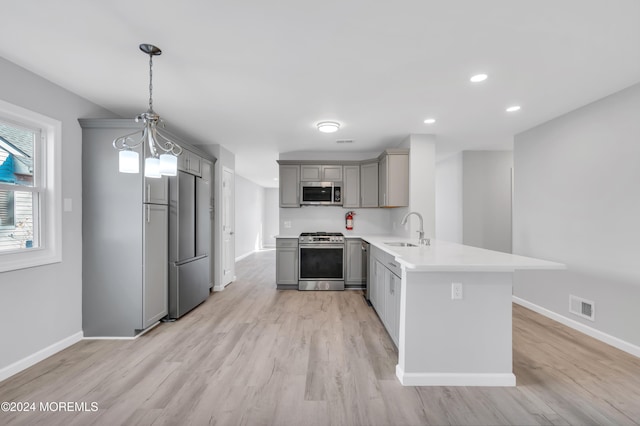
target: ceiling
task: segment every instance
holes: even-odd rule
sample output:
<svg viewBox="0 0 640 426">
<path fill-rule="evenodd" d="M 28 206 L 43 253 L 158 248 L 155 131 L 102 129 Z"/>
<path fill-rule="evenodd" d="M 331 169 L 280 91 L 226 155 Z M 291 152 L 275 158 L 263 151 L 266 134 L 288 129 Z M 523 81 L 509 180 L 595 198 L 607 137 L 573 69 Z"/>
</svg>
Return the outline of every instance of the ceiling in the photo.
<svg viewBox="0 0 640 426">
<path fill-rule="evenodd" d="M 132 117 L 146 110 L 148 97 L 148 57 L 137 48 L 140 43 L 156 44 L 164 53 L 154 60 L 154 109 L 166 120 L 169 130 L 204 144 L 219 144 L 236 154 L 236 173 L 266 187 L 276 186 L 278 153 L 297 151 L 376 151 L 399 144 L 408 134 L 435 134 L 439 157 L 465 149 L 511 149 L 513 135 L 640 81 L 640 0 L 484 0 L 398 0 L 325 0 L 321 2 L 245 0 L 232 1 L 192 0 L 161 2 L 146 0 L 113 0 L 105 1 L 68 0 L 11 2 L 0 27 L 0 56 L 124 117 Z M 321 134 L 314 125 L 321 120 L 336 120 L 343 126 L 336 134 Z M 482 71 L 490 76 L 484 83 L 472 84 L 469 77 Z M 518 113 L 505 113 L 505 107 L 515 104 L 523 106 Z M 422 122 L 430 116 L 438 121 L 430 126 Z M 336 144 L 338 140 L 353 139 L 353 144 Z"/>
</svg>

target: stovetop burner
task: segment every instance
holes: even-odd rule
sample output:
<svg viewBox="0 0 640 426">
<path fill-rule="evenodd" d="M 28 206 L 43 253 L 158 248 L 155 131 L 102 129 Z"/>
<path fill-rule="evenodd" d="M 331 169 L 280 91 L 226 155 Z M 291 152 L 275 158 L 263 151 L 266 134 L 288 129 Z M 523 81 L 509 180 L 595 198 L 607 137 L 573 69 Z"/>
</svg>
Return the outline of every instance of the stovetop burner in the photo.
<svg viewBox="0 0 640 426">
<path fill-rule="evenodd" d="M 301 233 L 300 236 L 343 236 L 343 234 L 338 232 L 309 232 L 305 233 Z"/>
</svg>

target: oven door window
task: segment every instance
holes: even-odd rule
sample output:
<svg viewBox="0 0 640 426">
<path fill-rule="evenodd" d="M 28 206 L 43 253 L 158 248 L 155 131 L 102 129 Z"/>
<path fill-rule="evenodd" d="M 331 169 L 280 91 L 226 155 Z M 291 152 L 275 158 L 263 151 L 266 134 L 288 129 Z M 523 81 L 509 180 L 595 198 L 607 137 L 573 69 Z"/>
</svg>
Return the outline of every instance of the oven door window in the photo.
<svg viewBox="0 0 640 426">
<path fill-rule="evenodd" d="M 326 280 L 330 279 L 343 280 L 343 247 L 338 248 L 330 247 L 325 248 L 307 247 L 300 247 L 300 259 L 299 263 L 300 273 L 300 279 L 307 279 L 311 280 L 320 279 Z"/>
<path fill-rule="evenodd" d="M 302 200 L 305 202 L 333 202 L 332 187 L 330 186 L 322 187 L 304 186 L 302 188 Z"/>
</svg>

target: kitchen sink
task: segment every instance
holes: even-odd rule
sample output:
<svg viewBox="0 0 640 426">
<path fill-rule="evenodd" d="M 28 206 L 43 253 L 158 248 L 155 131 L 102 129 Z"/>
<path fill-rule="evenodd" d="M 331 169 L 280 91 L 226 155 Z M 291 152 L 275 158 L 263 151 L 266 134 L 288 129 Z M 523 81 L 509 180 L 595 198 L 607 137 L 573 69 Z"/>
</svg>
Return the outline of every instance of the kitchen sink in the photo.
<svg viewBox="0 0 640 426">
<path fill-rule="evenodd" d="M 412 243 L 402 242 L 385 242 L 384 244 L 386 245 L 398 247 L 418 247 L 418 245 Z"/>
</svg>

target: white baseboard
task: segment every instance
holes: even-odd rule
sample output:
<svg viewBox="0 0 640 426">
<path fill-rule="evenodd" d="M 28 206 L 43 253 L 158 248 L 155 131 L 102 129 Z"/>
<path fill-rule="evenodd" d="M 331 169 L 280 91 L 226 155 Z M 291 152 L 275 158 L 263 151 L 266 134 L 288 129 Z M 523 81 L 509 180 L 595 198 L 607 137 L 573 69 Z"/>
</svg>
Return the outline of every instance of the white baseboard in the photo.
<svg viewBox="0 0 640 426">
<path fill-rule="evenodd" d="M 145 329 L 141 332 L 134 336 L 96 336 L 84 337 L 83 340 L 134 340 L 150 331 L 160 324 L 162 322 L 158 321 L 157 322 Z"/>
<path fill-rule="evenodd" d="M 400 365 L 396 365 L 396 375 L 403 386 L 473 386 L 502 387 L 511 387 L 516 386 L 516 376 L 512 373 L 405 373 L 400 367 Z"/>
<path fill-rule="evenodd" d="M 83 332 L 78 332 L 49 346 L 14 363 L 4 368 L 0 369 L 0 382 L 26 369 L 64 349 L 82 340 L 83 338 Z"/>
<path fill-rule="evenodd" d="M 225 288 L 225 286 L 214 286 L 213 289 L 214 293 L 215 292 L 223 291 Z"/>
<path fill-rule="evenodd" d="M 515 296 L 513 296 L 513 302 L 569 327 L 614 347 L 637 357 L 640 357 L 640 347 L 608 334 L 570 318 L 566 317 L 540 306 Z"/>
</svg>

